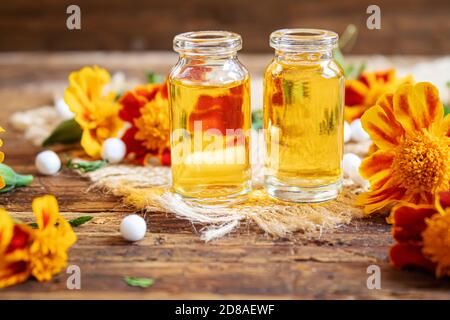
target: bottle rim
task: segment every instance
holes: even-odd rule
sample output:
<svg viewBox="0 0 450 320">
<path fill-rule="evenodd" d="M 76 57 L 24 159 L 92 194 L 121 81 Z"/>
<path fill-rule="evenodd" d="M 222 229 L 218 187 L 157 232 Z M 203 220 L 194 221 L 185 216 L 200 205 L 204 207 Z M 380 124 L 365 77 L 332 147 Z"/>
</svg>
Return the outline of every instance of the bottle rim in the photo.
<svg viewBox="0 0 450 320">
<path fill-rule="evenodd" d="M 299 28 L 295 28 L 291 29 L 280 29 L 271 33 L 270 38 L 270 46 L 276 50 L 290 52 L 308 52 L 327 51 L 336 47 L 338 42 L 339 37 L 338 34 L 332 31 L 319 29 Z"/>
<path fill-rule="evenodd" d="M 173 42 L 173 48 L 175 52 L 193 55 L 224 54 L 228 54 L 236 52 L 242 48 L 242 39 L 240 35 L 229 31 L 213 30 L 206 31 L 197 31 L 182 33 L 175 36 Z"/>
</svg>

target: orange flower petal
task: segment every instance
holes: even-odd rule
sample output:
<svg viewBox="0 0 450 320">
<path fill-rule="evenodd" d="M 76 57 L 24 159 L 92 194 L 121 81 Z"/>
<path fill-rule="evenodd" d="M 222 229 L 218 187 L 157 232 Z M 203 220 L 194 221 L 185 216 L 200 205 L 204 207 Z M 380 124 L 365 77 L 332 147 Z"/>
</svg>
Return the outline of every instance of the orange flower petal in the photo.
<svg viewBox="0 0 450 320">
<path fill-rule="evenodd" d="M 390 169 L 395 155 L 395 153 L 391 151 L 379 150 L 367 157 L 363 160 L 360 166 L 359 171 L 362 177 L 366 179 L 369 179 L 380 171 Z"/>
<path fill-rule="evenodd" d="M 422 82 L 414 85 L 414 93 L 416 108 L 424 111 L 422 120 L 425 128 L 430 128 L 434 122 L 441 124 L 441 120 L 444 115 L 444 109 L 442 104 L 440 100 L 438 89 L 430 83 Z"/>
<path fill-rule="evenodd" d="M 379 148 L 383 149 L 387 149 L 396 147 L 399 143 L 398 139 L 403 135 L 403 131 L 400 126 L 398 126 L 396 122 L 393 123 L 382 107 L 378 105 L 375 105 L 367 110 L 364 114 L 361 119 L 362 126 L 370 136 L 373 141 Z"/>
<path fill-rule="evenodd" d="M 365 97 L 367 94 L 369 90 L 367 86 L 361 82 L 357 80 L 347 80 L 345 84 L 345 105 L 347 106 L 351 106 L 360 105 L 364 103 Z"/>
<path fill-rule="evenodd" d="M 421 241 L 421 233 L 427 227 L 425 219 L 430 217 L 436 213 L 436 209 L 431 205 L 415 205 L 411 203 L 403 203 L 395 206 L 392 210 L 391 215 L 393 218 L 393 238 L 400 242 L 413 241 Z"/>
<path fill-rule="evenodd" d="M 426 269 L 434 272 L 436 265 L 424 257 L 422 253 L 422 249 L 421 245 L 412 243 L 398 243 L 391 247 L 389 254 L 390 260 L 393 265 L 399 268 L 414 266 Z"/>
<path fill-rule="evenodd" d="M 360 194 L 357 198 L 355 204 L 359 206 L 364 206 L 364 213 L 369 214 L 381 210 L 398 201 L 401 200 L 404 194 L 404 190 L 399 188 L 398 186 L 392 186 L 381 189 L 375 190 L 371 190 L 367 192 Z"/>
<path fill-rule="evenodd" d="M 405 130 L 413 133 L 424 128 L 429 129 L 433 122 L 437 119 L 441 118 L 443 114 L 443 107 L 440 101 L 437 89 L 431 83 L 419 83 L 414 86 L 410 84 L 402 85 L 396 92 L 394 96 L 394 111 L 396 118 L 402 125 Z"/>
</svg>

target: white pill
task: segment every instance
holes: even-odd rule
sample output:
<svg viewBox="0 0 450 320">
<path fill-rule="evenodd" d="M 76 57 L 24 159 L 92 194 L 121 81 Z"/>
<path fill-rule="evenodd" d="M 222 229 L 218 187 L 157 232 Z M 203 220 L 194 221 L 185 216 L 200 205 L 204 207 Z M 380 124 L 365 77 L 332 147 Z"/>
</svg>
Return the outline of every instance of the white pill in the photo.
<svg viewBox="0 0 450 320">
<path fill-rule="evenodd" d="M 362 162 L 360 158 L 355 154 L 351 153 L 348 153 L 344 155 L 343 160 L 343 168 L 344 174 L 354 181 L 357 184 L 365 188 L 368 186 L 368 182 L 364 179 L 363 179 L 359 173 L 359 168 Z"/>
<path fill-rule="evenodd" d="M 356 119 L 350 124 L 351 132 L 351 139 L 357 142 L 363 142 L 371 139 L 370 138 L 369 134 L 363 129 L 360 119 Z"/>
<path fill-rule="evenodd" d="M 126 146 L 124 142 L 120 139 L 118 138 L 110 138 L 106 140 L 105 140 L 102 147 L 102 158 L 112 164 L 119 163 L 123 160 L 126 154 Z"/>
<path fill-rule="evenodd" d="M 131 214 L 133 215 L 129 215 L 123 219 L 120 225 L 120 231 L 122 236 L 125 240 L 132 241 L 138 241 L 144 238 L 147 228 L 145 220 L 141 217 L 135 214 Z"/>
<path fill-rule="evenodd" d="M 68 105 L 65 102 L 63 98 L 58 98 L 60 99 L 56 99 L 55 103 L 55 107 L 58 113 L 62 119 L 67 120 L 73 119 L 75 115 L 70 109 Z"/>
<path fill-rule="evenodd" d="M 350 125 L 345 121 L 344 122 L 344 143 L 347 143 L 351 138 L 351 131 L 352 133 Z"/>
<path fill-rule="evenodd" d="M 37 155 L 35 161 L 35 165 L 40 173 L 46 175 L 54 175 L 59 172 L 59 171 L 61 167 L 61 163 L 60 159 L 56 153 L 52 151 L 48 150 L 42 152 Z"/>
</svg>

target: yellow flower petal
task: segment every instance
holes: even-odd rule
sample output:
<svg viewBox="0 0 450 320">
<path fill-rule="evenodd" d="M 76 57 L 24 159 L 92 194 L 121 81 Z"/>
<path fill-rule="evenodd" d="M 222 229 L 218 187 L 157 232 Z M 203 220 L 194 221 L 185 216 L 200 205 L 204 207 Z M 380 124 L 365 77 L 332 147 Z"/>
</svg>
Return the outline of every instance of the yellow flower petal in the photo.
<svg viewBox="0 0 450 320">
<path fill-rule="evenodd" d="M 398 126 L 395 122 L 393 123 L 382 107 L 377 104 L 366 111 L 362 117 L 361 120 L 362 125 L 365 130 L 370 136 L 374 143 L 381 149 L 387 149 L 397 147 L 399 140 L 403 134 L 402 128 Z"/>
<path fill-rule="evenodd" d="M 12 219 L 8 213 L 4 209 L 0 208 L 0 256 L 8 246 L 10 242 L 13 235 L 13 231 L 14 223 Z"/>
<path fill-rule="evenodd" d="M 81 144 L 81 145 L 87 154 L 91 157 L 96 158 L 100 157 L 101 153 L 101 145 L 92 135 L 90 130 L 84 130 L 82 135 Z"/>
<path fill-rule="evenodd" d="M 414 86 L 410 84 L 406 84 L 400 87 L 396 92 L 394 96 L 394 111 L 396 118 L 402 125 L 405 130 L 411 133 L 423 129 L 429 129 L 432 124 L 436 121 L 440 123 L 443 113 L 443 106 L 439 99 L 439 95 L 437 89 L 429 83 L 419 83 Z"/>
<path fill-rule="evenodd" d="M 36 222 L 38 226 L 38 228 L 42 230 L 54 226 L 57 220 L 59 213 L 59 209 L 57 201 L 55 197 L 51 195 L 46 195 L 46 196 L 35 198 L 32 203 L 32 208 L 36 218 Z"/>
</svg>

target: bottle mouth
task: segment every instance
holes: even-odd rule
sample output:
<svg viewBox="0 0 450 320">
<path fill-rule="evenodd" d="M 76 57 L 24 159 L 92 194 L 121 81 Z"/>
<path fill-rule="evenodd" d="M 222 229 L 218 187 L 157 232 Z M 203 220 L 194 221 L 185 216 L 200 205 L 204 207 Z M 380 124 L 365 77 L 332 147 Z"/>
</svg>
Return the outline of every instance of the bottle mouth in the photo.
<svg viewBox="0 0 450 320">
<path fill-rule="evenodd" d="M 338 40 L 338 34 L 332 31 L 316 29 L 281 29 L 273 32 L 270 36 L 270 46 L 276 50 L 290 52 L 308 52 L 327 51 L 336 47 Z"/>
<path fill-rule="evenodd" d="M 240 35 L 232 32 L 224 31 L 196 31 L 194 32 L 189 32 L 176 35 L 173 41 L 173 48 L 176 52 L 193 55 L 224 54 L 230 54 L 236 52 L 242 48 L 242 39 Z"/>
</svg>

